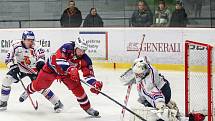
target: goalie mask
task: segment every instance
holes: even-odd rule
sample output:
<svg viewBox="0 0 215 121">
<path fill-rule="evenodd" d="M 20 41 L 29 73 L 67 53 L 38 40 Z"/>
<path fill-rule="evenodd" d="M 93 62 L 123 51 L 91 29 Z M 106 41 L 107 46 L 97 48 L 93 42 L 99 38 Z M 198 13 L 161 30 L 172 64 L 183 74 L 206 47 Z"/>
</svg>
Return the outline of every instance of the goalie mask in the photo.
<svg viewBox="0 0 215 121">
<path fill-rule="evenodd" d="M 150 72 L 150 68 L 149 68 L 147 63 L 144 58 L 141 57 L 141 58 L 136 59 L 134 62 L 132 69 L 135 74 L 140 75 L 143 77 L 146 77 Z"/>
</svg>

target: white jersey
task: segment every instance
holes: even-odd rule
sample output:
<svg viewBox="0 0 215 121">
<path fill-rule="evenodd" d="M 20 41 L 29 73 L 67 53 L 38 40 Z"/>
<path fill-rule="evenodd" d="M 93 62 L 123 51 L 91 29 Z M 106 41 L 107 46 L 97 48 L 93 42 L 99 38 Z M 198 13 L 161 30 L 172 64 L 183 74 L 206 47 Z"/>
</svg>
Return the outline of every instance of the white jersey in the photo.
<svg viewBox="0 0 215 121">
<path fill-rule="evenodd" d="M 149 64 L 148 65 L 148 66 L 150 70 L 149 74 L 144 78 L 141 74 L 137 75 L 136 73 L 135 77 L 137 86 L 137 90 L 140 97 L 140 98 L 144 100 L 145 98 L 154 108 L 156 103 L 157 102 L 161 102 L 159 101 L 165 102 L 165 98 L 161 91 L 161 88 L 167 83 L 163 76 L 154 68 Z"/>
<path fill-rule="evenodd" d="M 31 74 L 35 74 L 37 73 L 36 68 L 36 63 L 39 61 L 44 61 L 45 57 L 45 51 L 41 47 L 37 47 L 35 46 L 32 48 L 28 48 L 28 49 L 24 47 L 24 45 L 22 41 L 18 41 L 20 42 L 13 43 L 8 52 L 6 57 L 5 62 L 8 68 L 12 65 L 17 64 L 18 64 L 19 68 L 21 72 Z"/>
</svg>

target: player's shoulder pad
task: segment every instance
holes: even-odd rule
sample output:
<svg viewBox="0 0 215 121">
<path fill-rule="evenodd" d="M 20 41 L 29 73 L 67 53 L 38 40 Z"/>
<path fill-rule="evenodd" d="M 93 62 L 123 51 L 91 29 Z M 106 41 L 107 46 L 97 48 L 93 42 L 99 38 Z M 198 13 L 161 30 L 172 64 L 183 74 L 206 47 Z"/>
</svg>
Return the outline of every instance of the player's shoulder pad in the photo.
<svg viewBox="0 0 215 121">
<path fill-rule="evenodd" d="M 41 49 L 43 47 L 41 45 L 35 44 L 33 47 L 34 50 Z"/>
<path fill-rule="evenodd" d="M 41 46 L 40 44 L 35 42 L 34 46 L 32 47 L 35 49 L 42 48 L 42 44 Z"/>
<path fill-rule="evenodd" d="M 35 43 L 35 46 L 34 44 L 33 49 L 37 56 L 38 55 L 45 54 L 45 49 L 42 47 L 43 46 L 37 43 Z"/>
<path fill-rule="evenodd" d="M 82 57 L 85 62 L 86 62 L 88 66 L 91 65 L 92 65 L 92 61 L 90 57 L 86 54 L 85 53 Z"/>
<path fill-rule="evenodd" d="M 33 48 L 35 51 L 44 50 L 46 50 L 40 45 L 35 45 Z"/>
<path fill-rule="evenodd" d="M 13 42 L 11 44 L 14 48 L 18 46 L 22 46 L 21 41 L 22 40 L 13 40 Z"/>
<path fill-rule="evenodd" d="M 23 48 L 23 46 L 22 41 L 18 40 L 14 40 L 11 44 L 11 47 L 10 47 L 13 52 L 14 50 L 14 52 L 19 48 Z"/>
</svg>

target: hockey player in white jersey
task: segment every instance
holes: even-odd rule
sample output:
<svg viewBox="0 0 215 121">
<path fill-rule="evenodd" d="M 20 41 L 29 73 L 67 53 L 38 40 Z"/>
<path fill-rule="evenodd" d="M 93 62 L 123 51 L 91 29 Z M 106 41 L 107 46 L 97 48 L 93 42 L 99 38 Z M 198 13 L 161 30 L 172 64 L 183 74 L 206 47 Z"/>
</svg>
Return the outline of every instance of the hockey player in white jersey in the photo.
<svg viewBox="0 0 215 121">
<path fill-rule="evenodd" d="M 164 76 L 159 73 L 146 59 L 146 57 L 141 57 L 137 59 L 136 59 L 131 69 L 129 70 L 121 76 L 121 80 L 123 81 L 125 85 L 134 84 L 134 82 L 137 86 L 137 89 L 139 97 L 138 102 L 139 102 L 145 106 L 154 108 L 158 110 L 158 112 L 162 112 L 161 115 L 165 110 L 166 109 L 171 109 L 165 111 L 172 111 L 171 113 L 175 116 L 165 117 L 160 116 L 166 121 L 167 119 L 165 118 L 174 118 L 174 120 L 177 120 L 176 117 L 178 109 L 175 102 L 171 101 L 171 90 L 169 82 L 164 78 Z M 129 76 L 129 78 L 124 78 L 127 76 Z M 166 112 L 166 114 L 168 113 L 169 115 L 169 112 Z"/>
<path fill-rule="evenodd" d="M 2 111 L 7 109 L 7 104 L 9 97 L 12 83 L 17 83 L 19 82 L 19 78 L 21 79 L 27 76 L 28 77 L 33 81 L 37 76 L 37 74 L 43 66 L 44 65 L 45 53 L 44 49 L 38 46 L 38 47 L 34 44 L 35 38 L 34 33 L 31 31 L 24 31 L 22 35 L 22 40 L 13 43 L 9 51 L 5 60 L 5 62 L 9 70 L 6 75 L 6 76 L 2 82 L 1 92 L 0 103 L 0 110 L 2 110 Z M 40 93 L 54 105 L 54 109 L 56 112 L 60 112 L 63 107 L 63 105 L 56 95 L 49 89 L 45 89 L 40 92 Z M 19 101 L 22 102 L 24 98 L 20 98 Z"/>
</svg>

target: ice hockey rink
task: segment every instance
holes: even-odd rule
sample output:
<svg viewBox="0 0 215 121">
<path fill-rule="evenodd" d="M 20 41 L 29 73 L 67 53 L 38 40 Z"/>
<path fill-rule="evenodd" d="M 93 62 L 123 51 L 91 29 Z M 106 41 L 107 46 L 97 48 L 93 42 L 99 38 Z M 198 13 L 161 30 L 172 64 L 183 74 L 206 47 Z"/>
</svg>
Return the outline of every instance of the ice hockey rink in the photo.
<svg viewBox="0 0 215 121">
<path fill-rule="evenodd" d="M 89 116 L 80 108 L 78 104 L 71 91 L 68 90 L 64 84 L 59 82 L 55 81 L 51 87 L 51 88 L 55 93 L 61 100 L 64 105 L 64 110 L 60 113 L 54 113 L 52 104 L 47 101 L 43 96 L 38 93 L 32 94 L 33 100 L 38 100 L 39 106 L 37 111 L 34 110 L 29 100 L 28 100 L 23 103 L 19 103 L 18 99 L 21 93 L 24 91 L 21 85 L 21 83 L 13 84 L 10 98 L 8 104 L 8 110 L 4 112 L 0 112 L 0 121 L 121 121 L 121 107 L 111 101 L 102 95 L 97 95 L 90 93 L 89 88 L 83 85 L 88 95 L 91 102 L 92 107 L 100 111 L 101 118 L 93 118 Z M 116 70 L 110 69 L 95 68 L 95 74 L 98 80 L 103 81 L 104 85 L 102 91 L 112 97 L 118 101 L 123 104 L 123 101 L 126 93 L 127 87 L 122 85 L 118 77 L 126 70 L 124 69 Z M 160 71 L 169 81 L 171 85 L 172 91 L 172 99 L 175 100 L 178 105 L 181 112 L 184 113 L 184 72 L 180 71 L 179 72 L 169 71 Z M 130 97 L 128 107 L 137 103 L 137 95 L 136 88 L 134 85 Z M 2 68 L 0 71 L 1 72 L 0 79 L 3 79 L 7 70 Z M 26 86 L 30 81 L 28 78 L 23 79 Z M 126 112 L 126 120 L 128 120 L 129 116 L 128 112 Z"/>
</svg>

